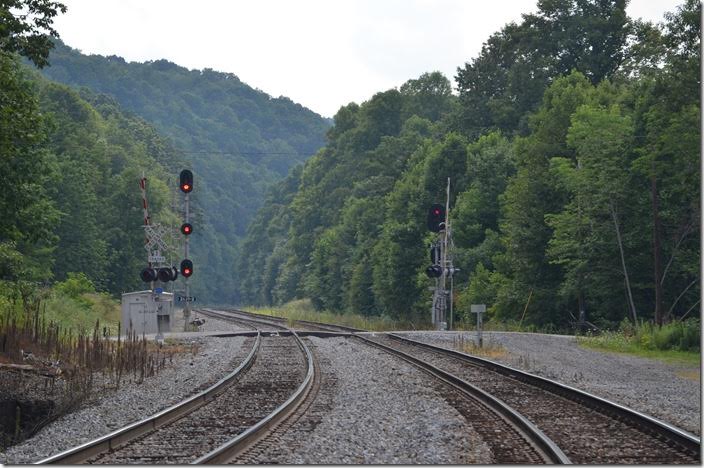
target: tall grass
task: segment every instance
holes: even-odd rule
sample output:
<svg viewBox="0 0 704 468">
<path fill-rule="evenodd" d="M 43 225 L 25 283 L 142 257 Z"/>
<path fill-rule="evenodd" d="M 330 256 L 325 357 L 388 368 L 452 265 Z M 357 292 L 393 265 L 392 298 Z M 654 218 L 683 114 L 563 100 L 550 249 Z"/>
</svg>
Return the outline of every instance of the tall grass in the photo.
<svg viewBox="0 0 704 468">
<path fill-rule="evenodd" d="M 647 322 L 642 322 L 635 326 L 626 321 L 622 323 L 617 331 L 607 331 L 594 336 L 588 336 L 577 337 L 579 343 L 584 346 L 594 348 L 646 356 L 669 358 L 695 362 L 700 360 L 701 340 L 699 319 L 691 319 L 683 321 L 676 321 L 660 326 Z"/>
</svg>

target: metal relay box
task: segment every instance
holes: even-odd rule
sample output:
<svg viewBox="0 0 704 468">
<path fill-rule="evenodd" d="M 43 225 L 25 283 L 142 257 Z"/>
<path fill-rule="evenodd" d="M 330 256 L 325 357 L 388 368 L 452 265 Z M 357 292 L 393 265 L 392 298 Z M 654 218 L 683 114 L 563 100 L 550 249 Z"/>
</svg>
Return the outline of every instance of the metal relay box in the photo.
<svg viewBox="0 0 704 468">
<path fill-rule="evenodd" d="M 126 336 L 130 328 L 139 335 L 157 333 L 162 333 L 171 331 L 171 325 L 173 322 L 173 303 L 174 297 L 172 293 L 164 292 L 159 293 L 148 290 L 122 293 L 122 303 L 121 326 L 122 334 Z"/>
</svg>

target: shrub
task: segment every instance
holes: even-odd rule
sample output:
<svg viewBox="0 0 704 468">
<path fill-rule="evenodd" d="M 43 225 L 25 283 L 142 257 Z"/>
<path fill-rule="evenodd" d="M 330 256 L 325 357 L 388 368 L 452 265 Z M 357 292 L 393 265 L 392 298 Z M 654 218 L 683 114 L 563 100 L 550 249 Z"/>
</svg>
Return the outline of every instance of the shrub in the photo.
<svg viewBox="0 0 704 468">
<path fill-rule="evenodd" d="M 83 273 L 76 273 L 70 272 L 67 279 L 63 282 L 59 282 L 54 285 L 54 291 L 68 297 L 76 300 L 80 300 L 82 295 L 88 293 L 95 293 L 95 287 L 89 278 Z"/>
</svg>

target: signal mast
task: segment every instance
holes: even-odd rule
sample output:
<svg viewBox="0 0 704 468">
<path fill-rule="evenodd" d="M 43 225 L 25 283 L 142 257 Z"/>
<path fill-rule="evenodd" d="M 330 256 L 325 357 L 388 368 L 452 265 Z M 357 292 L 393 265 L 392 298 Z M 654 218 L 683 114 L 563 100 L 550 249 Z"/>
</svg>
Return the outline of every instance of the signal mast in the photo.
<svg viewBox="0 0 704 468">
<path fill-rule="evenodd" d="M 437 330 L 448 330 L 447 310 L 449 301 L 449 329 L 452 329 L 453 303 L 452 299 L 453 289 L 453 275 L 461 270 L 453 266 L 451 251 L 452 243 L 449 217 L 450 177 L 447 181 L 446 201 L 445 205 L 437 204 L 431 205 L 428 214 L 427 224 L 430 231 L 438 233 L 438 238 L 430 245 L 430 256 L 432 265 L 426 269 L 426 275 L 431 278 L 435 278 L 435 284 L 431 309 L 431 320 Z M 449 278 L 449 292 L 447 288 L 447 278 Z"/>
</svg>

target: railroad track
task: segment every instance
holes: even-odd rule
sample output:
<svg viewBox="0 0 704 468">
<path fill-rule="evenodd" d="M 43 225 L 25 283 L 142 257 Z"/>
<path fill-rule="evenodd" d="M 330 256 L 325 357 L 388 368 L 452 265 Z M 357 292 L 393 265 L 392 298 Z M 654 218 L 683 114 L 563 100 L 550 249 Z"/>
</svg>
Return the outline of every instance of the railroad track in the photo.
<svg viewBox="0 0 704 468">
<path fill-rule="evenodd" d="M 431 362 L 439 368 L 493 395 L 524 416 L 560 447 L 571 462 L 581 464 L 700 464 L 700 439 L 682 430 L 653 418 L 576 389 L 486 360 L 394 335 L 375 335 L 374 341 L 424 361 Z"/>
<path fill-rule="evenodd" d="M 374 346 L 397 356 L 416 367 L 430 374 L 447 387 L 445 393 L 448 402 L 463 415 L 491 449 L 496 464 L 570 464 L 569 460 L 558 446 L 529 421 L 517 412 L 493 396 L 423 360 L 383 343 L 384 339 L 372 339 L 359 335 L 353 336 L 369 345 Z"/>
<path fill-rule="evenodd" d="M 491 450 L 497 464 L 529 463 L 630 464 L 700 464 L 700 442 L 697 437 L 647 416 L 555 382 L 464 354 L 390 334 L 352 334 L 338 330 L 338 336 L 344 334 L 391 353 L 434 376 L 446 401 L 458 410 Z M 247 334 L 251 349 L 247 358 L 234 372 L 204 392 L 158 414 L 103 437 L 40 462 L 70 464 L 86 462 L 116 464 L 149 463 L 246 463 L 255 461 L 282 440 L 281 436 L 301 420 L 306 427 L 307 413 L 323 388 L 317 360 L 295 331 L 288 329 L 286 319 L 261 316 L 241 311 L 217 311 L 205 309 L 203 313 L 219 319 L 233 321 L 253 329 Z M 329 325 L 307 322 L 303 326 L 327 332 L 304 332 L 318 336 L 331 336 Z"/>
<path fill-rule="evenodd" d="M 157 414 L 100 438 L 43 460 L 39 464 L 53 463 L 68 464 L 86 463 L 97 464 L 128 464 L 139 463 L 160 464 L 217 463 L 226 461 L 264 436 L 268 430 L 290 415 L 305 399 L 313 383 L 313 360 L 311 352 L 293 331 L 283 336 L 275 332 L 254 331 L 248 341 L 252 349 L 244 362 L 232 373 L 205 391 Z"/>
<path fill-rule="evenodd" d="M 267 324 L 288 328 L 289 319 L 273 316 L 265 316 L 237 309 L 228 309 L 221 311 L 214 311 L 211 309 L 203 309 L 207 312 L 215 312 L 219 313 L 221 318 L 226 318 L 227 314 L 235 320 L 249 320 L 256 323 Z M 324 331 L 348 333 L 367 332 L 364 330 L 340 325 L 336 325 L 303 320 L 295 320 L 294 323 L 296 330 L 304 330 L 308 329 Z"/>
<path fill-rule="evenodd" d="M 429 373 L 447 388 L 447 401 L 463 415 L 491 448 L 496 462 L 500 464 L 519 463 L 531 464 L 542 463 L 569 463 L 568 459 L 557 446 L 529 421 L 498 400 L 425 362 L 404 355 L 365 338 L 356 335 L 361 341 L 397 355 L 424 371 Z M 276 431 L 272 431 L 273 436 L 238 452 L 236 456 L 206 460 L 210 462 L 221 463 L 231 461 L 247 463 L 256 460 L 258 454 L 270 448 L 277 443 Z M 257 315 L 239 311 L 217 312 L 208 310 L 221 319 L 268 325 L 282 323 L 282 319 L 269 320 Z M 316 373 L 309 403 L 298 408 L 294 417 L 290 418 L 278 429 L 279 433 L 287 430 L 299 419 L 305 416 L 305 412 L 312 403 L 316 393 L 320 390 L 319 378 Z M 312 328 L 317 328 L 315 322 L 305 322 Z"/>
<path fill-rule="evenodd" d="M 270 320 L 261 316 L 249 316 L 255 314 L 248 314 L 235 312 L 210 309 L 198 309 L 199 314 L 208 316 L 222 320 L 232 322 L 251 329 L 252 330 L 260 330 L 264 331 L 269 330 L 289 330 L 284 321 L 275 319 Z"/>
</svg>

